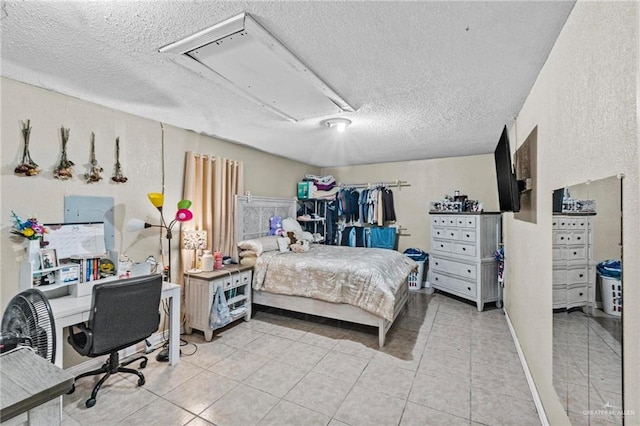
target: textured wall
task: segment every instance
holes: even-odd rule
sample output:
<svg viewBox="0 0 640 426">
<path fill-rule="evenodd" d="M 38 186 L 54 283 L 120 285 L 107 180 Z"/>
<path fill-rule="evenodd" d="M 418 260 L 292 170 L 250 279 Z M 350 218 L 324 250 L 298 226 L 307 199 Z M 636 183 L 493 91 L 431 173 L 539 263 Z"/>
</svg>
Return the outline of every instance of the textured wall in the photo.
<svg viewBox="0 0 640 426">
<path fill-rule="evenodd" d="M 511 131 L 511 140 L 521 142 L 537 124 L 538 128 L 538 224 L 532 224 L 514 220 L 511 214 L 505 215 L 506 241 L 506 307 L 512 320 L 551 424 L 564 424 L 568 422 L 552 386 L 552 344 L 551 327 L 552 283 L 551 222 L 553 189 L 624 173 L 623 211 L 624 265 L 624 361 L 625 409 L 635 411 L 636 416 L 627 420 L 627 424 L 640 424 L 640 290 L 638 284 L 640 276 L 640 237 L 639 172 L 636 105 L 638 70 L 638 2 L 595 2 L 579 1 L 575 6 Z"/>
<path fill-rule="evenodd" d="M 24 249 L 10 239 L 11 209 L 22 216 L 33 215 L 45 223 L 58 223 L 63 221 L 63 204 L 65 195 L 94 195 L 115 197 L 115 249 L 137 261 L 142 261 L 149 255 L 159 256 L 157 233 L 149 231 L 142 234 L 123 232 L 124 224 L 131 218 L 147 219 L 151 223 L 158 223 L 158 214 L 146 198 L 146 193 L 162 191 L 161 132 L 160 123 L 127 114 L 74 98 L 2 78 L 1 83 L 1 155 L 2 161 L 0 209 L 0 220 L 2 231 L 0 239 L 1 261 L 0 309 L 4 309 L 8 301 L 18 290 L 18 268 Z M 318 173 L 320 169 L 300 163 L 170 126 L 165 126 L 165 211 L 171 216 L 175 211 L 175 204 L 181 198 L 185 157 L 187 150 L 245 161 L 245 189 L 256 195 L 290 197 L 296 195 L 296 183 L 304 173 Z M 30 139 L 31 155 L 43 170 L 40 175 L 33 177 L 18 177 L 13 174 L 14 167 L 20 161 L 23 147 L 19 121 L 31 119 L 32 130 Z M 59 132 L 61 124 L 71 129 L 68 150 L 69 159 L 75 162 L 75 177 L 68 181 L 53 180 L 52 169 L 59 160 L 61 143 Z M 96 158 L 104 170 L 104 181 L 88 185 L 80 178 L 87 170 L 91 130 L 96 134 Z M 114 162 L 114 142 L 116 135 L 120 137 L 122 167 L 129 180 L 126 184 L 110 183 Z M 178 258 L 178 244 L 174 242 L 172 253 L 174 261 Z"/>
</svg>

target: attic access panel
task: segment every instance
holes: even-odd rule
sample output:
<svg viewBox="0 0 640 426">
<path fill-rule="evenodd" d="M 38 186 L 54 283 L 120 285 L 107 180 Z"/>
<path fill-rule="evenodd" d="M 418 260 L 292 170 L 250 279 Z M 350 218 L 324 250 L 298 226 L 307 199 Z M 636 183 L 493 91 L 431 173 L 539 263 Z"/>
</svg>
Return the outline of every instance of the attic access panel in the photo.
<svg viewBox="0 0 640 426">
<path fill-rule="evenodd" d="M 221 23 L 160 49 L 160 52 L 179 53 L 189 58 L 214 73 L 236 91 L 276 113 L 294 121 L 340 113 L 355 110 L 312 71 L 245 12 Z"/>
</svg>

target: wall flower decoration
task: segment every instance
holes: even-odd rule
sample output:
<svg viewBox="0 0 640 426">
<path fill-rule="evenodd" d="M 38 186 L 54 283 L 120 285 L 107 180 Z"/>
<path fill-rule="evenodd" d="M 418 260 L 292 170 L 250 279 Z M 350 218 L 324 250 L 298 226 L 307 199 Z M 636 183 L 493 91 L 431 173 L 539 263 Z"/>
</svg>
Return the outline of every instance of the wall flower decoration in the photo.
<svg viewBox="0 0 640 426">
<path fill-rule="evenodd" d="M 16 213 L 12 211 L 13 228 L 11 232 L 13 234 L 18 235 L 30 240 L 34 240 L 41 239 L 48 231 L 45 226 L 39 223 L 36 218 L 30 218 L 23 221 Z"/>
<path fill-rule="evenodd" d="M 40 173 L 40 167 L 32 159 L 30 155 L 29 148 L 29 139 L 31 128 L 29 119 L 26 123 L 21 122 L 23 139 L 24 139 L 24 144 L 22 160 L 20 164 L 13 170 L 16 175 L 27 176 L 34 176 Z"/>
<path fill-rule="evenodd" d="M 61 127 L 62 147 L 62 152 L 61 159 L 59 163 L 56 167 L 54 171 L 54 178 L 62 180 L 67 180 L 73 178 L 73 169 L 74 163 L 67 158 L 67 145 L 69 137 L 69 133 L 70 129 Z"/>
</svg>

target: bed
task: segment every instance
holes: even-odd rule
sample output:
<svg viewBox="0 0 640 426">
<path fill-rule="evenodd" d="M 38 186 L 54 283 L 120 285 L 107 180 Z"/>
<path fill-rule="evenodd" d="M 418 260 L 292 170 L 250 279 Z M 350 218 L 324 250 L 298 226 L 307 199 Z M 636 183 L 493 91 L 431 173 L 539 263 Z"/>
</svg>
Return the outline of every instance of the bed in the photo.
<svg viewBox="0 0 640 426">
<path fill-rule="evenodd" d="M 379 347 L 384 347 L 386 334 L 408 301 L 407 277 L 417 266 L 412 260 L 393 250 L 312 245 L 307 253 L 280 252 L 275 250 L 262 253 L 255 262 L 252 298 L 255 304 L 377 327 Z M 275 214 L 295 217 L 296 199 L 237 196 L 237 241 L 244 241 L 266 235 L 269 228 L 269 217 Z"/>
</svg>

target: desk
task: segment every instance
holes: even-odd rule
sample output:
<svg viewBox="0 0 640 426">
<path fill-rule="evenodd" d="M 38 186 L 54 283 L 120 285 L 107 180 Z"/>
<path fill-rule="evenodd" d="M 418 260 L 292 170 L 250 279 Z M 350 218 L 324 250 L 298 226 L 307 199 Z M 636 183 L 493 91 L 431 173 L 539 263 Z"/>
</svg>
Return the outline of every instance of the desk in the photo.
<svg viewBox="0 0 640 426">
<path fill-rule="evenodd" d="M 63 362 L 64 328 L 76 324 L 88 321 L 89 319 L 92 302 L 92 295 L 81 297 L 67 296 L 49 299 L 55 323 L 56 335 L 56 349 L 55 364 L 62 368 Z M 180 306 L 180 285 L 164 282 L 162 290 L 162 299 L 169 299 L 169 364 L 175 365 L 179 362 Z"/>
<path fill-rule="evenodd" d="M 29 348 L 20 348 L 0 356 L 0 362 L 2 366 L 0 370 L 1 388 L 1 402 L 0 421 L 4 422 L 29 410 L 29 424 L 43 425 L 60 424 L 61 412 L 61 404 L 54 399 L 64 394 L 71 388 L 75 378 L 67 372 L 57 367 L 38 355 Z"/>
</svg>

